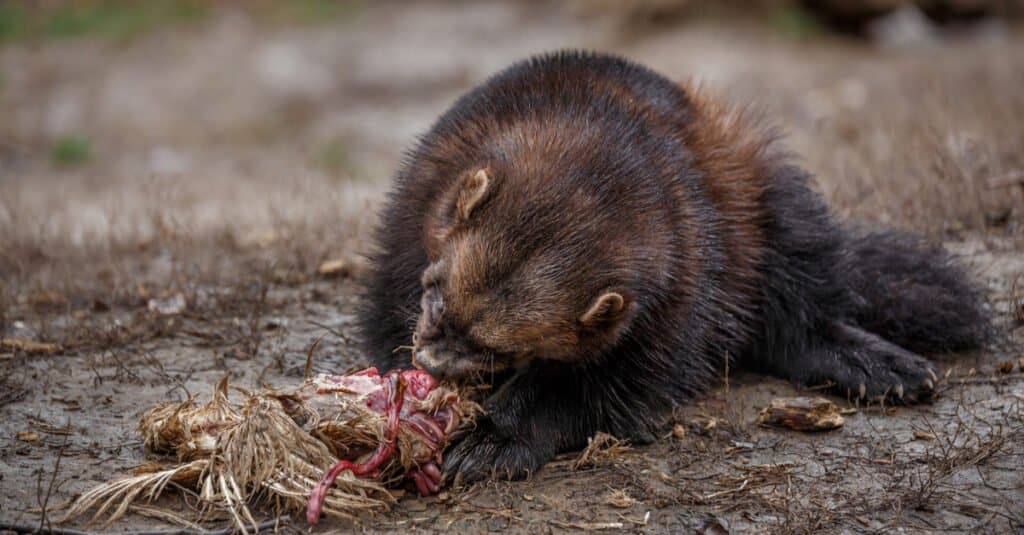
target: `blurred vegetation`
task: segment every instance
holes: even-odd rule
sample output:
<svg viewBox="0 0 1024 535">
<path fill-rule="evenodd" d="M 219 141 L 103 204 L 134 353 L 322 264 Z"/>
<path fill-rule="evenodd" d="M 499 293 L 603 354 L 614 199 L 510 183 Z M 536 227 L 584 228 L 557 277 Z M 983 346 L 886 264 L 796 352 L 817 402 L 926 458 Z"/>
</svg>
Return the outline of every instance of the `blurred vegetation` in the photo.
<svg viewBox="0 0 1024 535">
<path fill-rule="evenodd" d="M 70 166 L 83 164 L 89 161 L 92 157 L 92 150 L 91 145 L 88 139 L 84 137 L 75 135 L 69 135 L 57 139 L 51 149 L 51 161 L 55 164 L 61 166 Z"/>
<path fill-rule="evenodd" d="M 209 3 L 199 0 L 129 1 L 98 0 L 94 1 L 44 2 L 8 2 L 0 6 L 0 41 L 42 38 L 40 37 L 65 38 L 89 35 L 99 35 L 119 40 L 126 40 L 169 24 L 198 20 L 207 12 Z"/>
<path fill-rule="evenodd" d="M 213 9 L 228 6 L 249 12 L 256 18 L 270 22 L 309 23 L 336 19 L 351 13 L 363 5 L 363 1 L 331 0 L 59 0 L 55 1 L 11 0 L 0 0 L 0 43 L 30 39 L 51 38 L 66 38 L 97 35 L 120 41 L 128 40 L 167 26 L 203 20 Z"/>
<path fill-rule="evenodd" d="M 796 39 L 804 39 L 820 35 L 825 30 L 821 22 L 809 12 L 797 5 L 779 6 L 771 15 L 770 21 L 774 29 L 784 36 Z"/>
<path fill-rule="evenodd" d="M 351 172 L 353 169 L 351 156 L 348 149 L 343 141 L 339 139 L 335 139 L 328 142 L 322 146 L 319 152 L 317 160 L 321 167 L 326 171 L 335 175 Z"/>
<path fill-rule="evenodd" d="M 24 32 L 26 15 L 24 9 L 19 6 L 0 4 L 0 40 L 4 40 L 19 36 Z"/>
<path fill-rule="evenodd" d="M 274 21 L 287 22 L 312 23 L 340 18 L 351 14 L 362 7 L 363 2 L 354 0 L 288 0 L 284 1 L 254 2 L 249 4 L 251 9 L 264 18 L 268 18 Z"/>
</svg>

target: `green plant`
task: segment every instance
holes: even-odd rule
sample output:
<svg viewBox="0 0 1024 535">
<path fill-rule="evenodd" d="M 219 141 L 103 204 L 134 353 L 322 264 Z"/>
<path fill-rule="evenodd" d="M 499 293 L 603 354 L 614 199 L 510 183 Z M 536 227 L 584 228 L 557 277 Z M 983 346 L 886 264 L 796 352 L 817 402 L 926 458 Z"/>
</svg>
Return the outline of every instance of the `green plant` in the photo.
<svg viewBox="0 0 1024 535">
<path fill-rule="evenodd" d="M 26 26 L 27 19 L 25 11 L 21 7 L 9 5 L 0 5 L 0 42 L 17 38 L 24 34 Z"/>
<path fill-rule="evenodd" d="M 55 142 L 51 150 L 51 159 L 54 164 L 64 166 L 68 166 L 82 164 L 88 161 L 92 158 L 92 149 L 89 140 L 81 136 L 69 135 L 60 138 Z"/>
<path fill-rule="evenodd" d="M 772 15 L 770 21 L 772 26 L 780 33 L 788 37 L 796 39 L 805 39 L 822 33 L 822 27 L 818 20 L 814 18 L 811 14 L 797 6 L 784 6 L 775 11 Z"/>
</svg>

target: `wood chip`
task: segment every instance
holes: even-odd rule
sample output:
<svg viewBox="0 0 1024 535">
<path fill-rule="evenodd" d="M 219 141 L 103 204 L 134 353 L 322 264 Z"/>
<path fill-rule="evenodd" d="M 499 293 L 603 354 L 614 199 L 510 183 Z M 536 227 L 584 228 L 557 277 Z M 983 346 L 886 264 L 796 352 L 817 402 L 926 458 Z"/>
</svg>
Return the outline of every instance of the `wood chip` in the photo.
<svg viewBox="0 0 1024 535">
<path fill-rule="evenodd" d="M 16 434 L 16 439 L 25 442 L 29 442 L 31 443 L 40 441 L 40 435 L 33 431 L 21 431 Z"/>
<path fill-rule="evenodd" d="M 327 277 L 345 277 L 351 274 L 352 270 L 352 265 L 347 259 L 332 259 L 322 262 L 318 268 L 317 273 L 322 276 Z"/>
<path fill-rule="evenodd" d="M 0 349 L 9 351 L 20 352 L 32 355 L 38 355 L 40 354 L 51 355 L 61 351 L 61 346 L 57 344 L 31 341 L 18 338 L 5 338 L 0 340 Z"/>
<path fill-rule="evenodd" d="M 927 432 L 918 430 L 914 432 L 913 436 L 915 440 L 931 441 L 936 439 L 936 436 L 934 434 Z"/>
<path fill-rule="evenodd" d="M 781 398 L 773 399 L 767 407 L 762 410 L 758 418 L 758 423 L 768 426 L 782 427 L 799 431 L 823 431 L 836 429 L 844 425 L 844 419 L 840 413 L 840 409 L 833 403 L 825 398 L 799 397 L 795 398 Z"/>
</svg>

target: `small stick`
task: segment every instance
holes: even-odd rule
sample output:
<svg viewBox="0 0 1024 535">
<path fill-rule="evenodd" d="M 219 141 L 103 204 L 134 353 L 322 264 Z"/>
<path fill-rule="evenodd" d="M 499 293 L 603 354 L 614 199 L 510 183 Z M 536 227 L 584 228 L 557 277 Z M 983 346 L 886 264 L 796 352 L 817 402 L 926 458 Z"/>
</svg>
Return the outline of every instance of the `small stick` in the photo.
<svg viewBox="0 0 1024 535">
<path fill-rule="evenodd" d="M 41 508 L 39 524 L 36 531 L 42 532 L 45 526 L 50 530 L 50 523 L 48 517 L 48 504 L 60 469 L 61 461 L 64 455 L 70 433 L 66 433 L 63 440 L 55 463 L 54 470 L 45 494 L 40 504 Z M 65 428 L 70 430 L 70 419 L 68 419 Z"/>
<path fill-rule="evenodd" d="M 320 343 L 326 335 L 326 333 L 315 340 L 311 345 L 307 352 L 307 353 L 304 371 L 304 380 L 308 381 L 312 375 L 313 357 L 314 352 Z"/>
</svg>

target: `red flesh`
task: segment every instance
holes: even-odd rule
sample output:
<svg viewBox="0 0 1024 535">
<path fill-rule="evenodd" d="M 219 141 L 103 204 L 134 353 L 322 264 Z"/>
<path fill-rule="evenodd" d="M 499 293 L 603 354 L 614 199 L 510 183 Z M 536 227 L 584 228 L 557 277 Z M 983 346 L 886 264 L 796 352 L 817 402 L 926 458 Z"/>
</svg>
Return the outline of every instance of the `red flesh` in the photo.
<svg viewBox="0 0 1024 535">
<path fill-rule="evenodd" d="M 398 433 L 399 416 L 404 400 L 405 382 L 401 374 L 393 372 L 387 375 L 389 382 L 385 385 L 387 402 L 385 409 L 387 414 L 383 441 L 366 461 L 362 463 L 356 463 L 346 460 L 340 460 L 328 470 L 316 488 L 310 494 L 307 505 L 307 523 L 311 526 L 315 525 L 320 518 L 324 500 L 328 491 L 337 477 L 343 470 L 349 470 L 356 476 L 365 475 L 376 470 L 393 454 Z M 418 488 L 420 488 L 419 479 L 416 479 Z"/>
<path fill-rule="evenodd" d="M 440 471 L 436 464 L 431 462 L 422 466 L 421 468 L 409 472 L 409 476 L 413 479 L 418 491 L 422 496 L 426 496 L 438 493 L 440 490 L 439 482 L 441 478 Z"/>
</svg>

